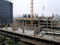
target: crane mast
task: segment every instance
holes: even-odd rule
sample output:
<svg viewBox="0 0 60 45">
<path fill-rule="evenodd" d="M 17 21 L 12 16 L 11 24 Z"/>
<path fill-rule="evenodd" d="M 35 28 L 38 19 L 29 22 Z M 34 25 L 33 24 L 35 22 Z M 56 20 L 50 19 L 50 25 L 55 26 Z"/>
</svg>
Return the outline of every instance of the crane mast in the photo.
<svg viewBox="0 0 60 45">
<path fill-rule="evenodd" d="M 33 3 L 34 5 L 33 0 L 31 0 L 31 18 L 33 18 L 33 11 L 34 13 L 33 8 L 34 8 L 33 5 Z"/>
<path fill-rule="evenodd" d="M 34 4 L 33 1 L 35 0 L 31 0 L 31 4 L 30 2 L 31 6 L 30 9 L 31 7 L 31 14 L 30 12 L 31 18 L 31 27 L 33 30 L 33 20 L 34 16 L 33 11 L 34 13 L 33 7 L 34 9 L 33 4 Z"/>
</svg>

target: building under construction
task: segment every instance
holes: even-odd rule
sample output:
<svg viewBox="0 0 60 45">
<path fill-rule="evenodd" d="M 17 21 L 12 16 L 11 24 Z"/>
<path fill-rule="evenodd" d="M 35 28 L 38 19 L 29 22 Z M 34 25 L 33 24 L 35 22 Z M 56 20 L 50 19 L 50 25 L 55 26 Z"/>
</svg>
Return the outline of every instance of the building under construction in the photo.
<svg viewBox="0 0 60 45">
<path fill-rule="evenodd" d="M 17 18 L 16 21 L 20 26 L 21 27 L 23 27 L 27 29 L 27 28 L 31 29 L 32 28 L 38 27 L 50 29 L 60 29 L 60 24 L 59 26 L 58 21 L 55 21 L 53 16 L 51 17 L 47 17 L 41 16 L 37 18 L 38 17 L 36 17 L 31 20 L 31 18 L 30 18 L 25 15 L 23 18 Z M 32 25 L 31 23 L 32 21 Z"/>
<path fill-rule="evenodd" d="M 50 29 L 60 29 L 60 25 L 57 23 L 59 22 L 54 20 L 54 15 L 50 17 L 48 17 L 40 16 L 42 17 L 34 16 L 34 9 L 33 11 L 34 7 L 33 4 L 34 6 L 34 0 L 31 0 L 30 4 L 31 4 L 30 8 L 30 12 L 32 13 L 28 14 L 28 16 L 26 15 L 27 14 L 23 15 L 23 18 L 17 18 L 16 20 L 20 26 L 20 27 L 24 28 L 35 29 L 37 27 Z M 44 10 L 44 9 L 43 8 L 43 10 Z M 59 26 L 58 27 L 58 25 L 59 25 Z"/>
</svg>

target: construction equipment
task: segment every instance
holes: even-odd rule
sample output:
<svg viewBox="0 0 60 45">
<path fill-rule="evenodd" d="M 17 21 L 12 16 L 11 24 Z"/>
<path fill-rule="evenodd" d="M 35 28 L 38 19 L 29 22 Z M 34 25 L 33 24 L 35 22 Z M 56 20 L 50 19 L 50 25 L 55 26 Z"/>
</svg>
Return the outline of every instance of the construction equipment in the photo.
<svg viewBox="0 0 60 45">
<path fill-rule="evenodd" d="M 33 1 L 35 0 L 31 0 L 31 26 L 33 29 L 33 20 L 34 16 L 33 11 L 34 13 L 33 7 L 34 9 L 33 4 L 34 4 Z"/>
</svg>

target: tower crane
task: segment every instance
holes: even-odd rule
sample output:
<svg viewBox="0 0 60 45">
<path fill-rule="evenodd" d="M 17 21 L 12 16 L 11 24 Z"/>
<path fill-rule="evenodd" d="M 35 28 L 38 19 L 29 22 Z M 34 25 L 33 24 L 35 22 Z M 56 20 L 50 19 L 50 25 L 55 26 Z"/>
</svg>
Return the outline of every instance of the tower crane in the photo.
<svg viewBox="0 0 60 45">
<path fill-rule="evenodd" d="M 33 16 L 34 14 L 33 15 L 34 9 L 33 11 L 34 6 L 33 8 L 34 3 L 32 2 L 35 0 L 31 0 L 31 18 L 35 17 Z"/>
<path fill-rule="evenodd" d="M 33 8 L 34 10 L 33 3 L 34 5 L 33 1 L 35 0 L 31 0 L 30 5 L 31 3 L 31 7 L 29 8 L 31 8 L 30 12 L 31 18 L 31 26 L 33 29 L 33 21 L 34 15 L 33 12 L 34 12 Z"/>
</svg>

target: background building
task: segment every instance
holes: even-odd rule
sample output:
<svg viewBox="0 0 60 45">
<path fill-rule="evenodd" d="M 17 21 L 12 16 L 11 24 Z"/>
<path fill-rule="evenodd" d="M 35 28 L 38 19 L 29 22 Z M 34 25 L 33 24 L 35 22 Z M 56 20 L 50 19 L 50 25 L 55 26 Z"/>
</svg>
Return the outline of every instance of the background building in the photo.
<svg viewBox="0 0 60 45">
<path fill-rule="evenodd" d="M 9 24 L 13 22 L 13 4 L 11 2 L 4 0 L 0 0 L 0 25 L 4 25 Z"/>
</svg>

